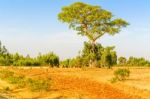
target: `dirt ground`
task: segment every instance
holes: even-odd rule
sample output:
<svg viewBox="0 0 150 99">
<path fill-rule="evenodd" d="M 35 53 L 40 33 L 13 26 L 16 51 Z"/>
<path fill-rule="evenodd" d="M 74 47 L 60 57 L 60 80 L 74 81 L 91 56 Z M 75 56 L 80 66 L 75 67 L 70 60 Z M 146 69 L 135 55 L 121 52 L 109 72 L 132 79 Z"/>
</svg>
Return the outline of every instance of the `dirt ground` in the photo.
<svg viewBox="0 0 150 99">
<path fill-rule="evenodd" d="M 26 68 L 15 68 L 1 67 L 0 69 L 8 69 L 15 72 L 16 74 L 21 75 L 25 75 L 26 77 L 35 78 L 40 78 L 45 79 L 50 78 L 52 79 L 52 83 L 51 90 L 47 92 L 43 91 L 39 92 L 32 92 L 27 89 L 28 88 L 16 89 L 12 87 L 14 86 L 4 81 L 0 80 L 0 88 L 1 90 L 4 86 L 8 86 L 13 89 L 12 90 L 11 92 L 5 93 L 9 95 L 10 95 L 11 99 L 150 99 L 150 68 L 130 68 L 131 74 L 130 78 L 127 81 L 114 83 L 110 83 L 110 80 L 113 76 L 113 71 L 118 68 L 108 69 L 101 69 L 95 68 L 91 69 L 83 68 L 82 69 L 76 68 L 69 69 L 61 68 L 43 68 L 45 67 L 39 68 L 30 68 L 32 67 Z"/>
</svg>

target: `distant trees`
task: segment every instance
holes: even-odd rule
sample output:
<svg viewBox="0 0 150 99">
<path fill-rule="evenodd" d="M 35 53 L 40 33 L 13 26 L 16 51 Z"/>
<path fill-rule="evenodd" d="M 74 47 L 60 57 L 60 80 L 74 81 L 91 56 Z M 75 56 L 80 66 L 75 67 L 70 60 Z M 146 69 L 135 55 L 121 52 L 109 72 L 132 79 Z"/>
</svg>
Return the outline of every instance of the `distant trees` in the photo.
<svg viewBox="0 0 150 99">
<path fill-rule="evenodd" d="M 114 47 L 107 47 L 105 48 L 100 45 L 102 44 L 96 43 L 95 46 L 95 52 L 97 53 L 92 53 L 90 49 L 92 48 L 92 47 L 91 43 L 87 42 L 84 42 L 84 47 L 82 51 L 81 50 L 81 54 L 76 57 L 72 59 L 68 59 L 61 62 L 60 62 L 62 67 L 90 67 L 89 61 L 90 63 L 91 59 L 93 59 L 96 61 L 93 63 L 95 66 L 96 67 L 104 67 L 111 68 L 112 66 L 117 64 L 117 56 L 115 50 L 114 52 Z"/>
<path fill-rule="evenodd" d="M 127 60 L 127 65 L 132 66 L 150 66 L 150 62 L 147 60 L 143 58 L 129 57 L 128 62 Z"/>
<path fill-rule="evenodd" d="M 70 59 L 66 59 L 60 62 L 60 67 L 67 68 L 71 67 L 70 66 Z"/>
<path fill-rule="evenodd" d="M 4 65 L 5 66 L 10 65 L 11 62 L 10 57 L 11 57 L 9 53 L 5 47 L 4 44 L 3 46 L 0 40 L 0 65 Z"/>
<path fill-rule="evenodd" d="M 59 57 L 52 52 L 50 52 L 50 53 L 42 55 L 37 56 L 39 57 L 33 58 L 32 58 L 28 55 L 25 57 L 24 57 L 21 55 L 20 55 L 17 53 L 13 55 L 12 56 L 13 64 L 11 65 L 18 66 L 42 66 L 40 65 L 45 66 L 43 65 L 52 67 L 56 66 L 57 68 L 59 65 Z"/>
<path fill-rule="evenodd" d="M 48 65 L 52 67 L 55 67 L 53 66 L 59 67 L 59 57 L 55 54 L 52 52 L 50 52 L 50 53 L 42 55 L 40 55 L 37 57 L 37 61 L 38 60 L 44 65 Z"/>
<path fill-rule="evenodd" d="M 25 58 L 24 56 L 17 53 L 13 54 L 10 54 L 6 48 L 4 48 L 6 47 L 2 45 L 0 41 L 0 66 L 11 66 L 9 65 L 16 66 L 40 66 L 42 65 L 54 67 L 54 66 L 58 67 L 59 65 L 59 57 L 55 54 L 52 52 L 49 53 L 47 54 L 37 56 L 39 57 L 31 58 L 30 55 L 27 55 Z"/>
<path fill-rule="evenodd" d="M 111 68 L 112 66 L 117 64 L 117 56 L 115 51 L 114 50 L 115 47 L 108 47 L 104 48 L 102 52 L 101 61 L 100 60 L 101 64 L 100 62 L 101 66 Z"/>
<path fill-rule="evenodd" d="M 89 40 L 89 43 L 91 43 L 89 47 L 92 47 L 88 50 L 90 50 L 90 56 L 89 54 L 87 58 L 91 58 L 90 59 L 89 63 L 90 67 L 95 65 L 94 64 L 97 62 L 97 58 L 99 58 L 94 56 L 99 54 L 97 54 L 97 48 L 96 41 L 105 34 L 113 35 L 119 32 L 122 27 L 126 27 L 128 24 L 127 22 L 122 19 L 114 19 L 112 13 L 108 11 L 103 9 L 99 6 L 95 6 L 88 4 L 87 4 L 80 2 L 76 2 L 70 5 L 71 6 L 66 6 L 62 8 L 62 10 L 58 15 L 58 19 L 63 22 L 68 23 L 70 28 L 79 32 L 77 33 L 82 36 L 86 36 Z M 107 56 L 108 58 L 110 57 L 108 56 Z"/>
<path fill-rule="evenodd" d="M 130 66 L 150 66 L 150 61 L 149 61 L 144 58 L 137 58 L 132 56 L 130 57 L 129 58 L 129 59 L 124 58 L 126 57 L 119 57 L 118 59 L 118 63 L 119 61 L 118 65 L 127 66 L 125 65 Z"/>
<path fill-rule="evenodd" d="M 92 63 L 96 66 L 95 67 L 101 68 L 103 67 L 110 68 L 115 65 L 124 66 L 150 66 L 150 61 L 147 60 L 143 58 L 129 57 L 129 59 L 128 59 L 124 57 L 119 57 L 118 60 L 118 65 L 117 62 L 117 55 L 115 50 L 113 49 L 115 48 L 114 46 L 110 47 L 104 47 L 100 44 L 99 43 L 95 43 L 95 53 L 92 53 L 90 49 L 92 48 L 92 44 L 89 42 L 84 42 L 84 46 L 79 55 L 78 56 L 71 59 L 67 59 L 60 61 L 58 56 L 55 53 L 51 52 L 50 52 L 46 54 L 39 54 L 37 57 L 33 58 L 28 55 L 25 58 L 24 56 L 19 54 L 20 53 L 10 54 L 8 51 L 5 46 L 0 43 L 0 66 L 45 66 L 56 67 L 71 68 L 75 68 L 90 67 L 89 61 L 90 62 L 92 58 L 96 62 Z"/>
</svg>

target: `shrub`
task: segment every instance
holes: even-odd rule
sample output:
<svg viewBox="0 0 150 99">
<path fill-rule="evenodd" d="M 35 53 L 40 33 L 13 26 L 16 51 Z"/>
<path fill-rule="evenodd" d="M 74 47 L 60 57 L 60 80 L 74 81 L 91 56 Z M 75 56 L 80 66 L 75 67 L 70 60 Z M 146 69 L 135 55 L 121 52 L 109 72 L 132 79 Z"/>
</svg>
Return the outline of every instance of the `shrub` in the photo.
<svg viewBox="0 0 150 99">
<path fill-rule="evenodd" d="M 127 69 L 116 69 L 118 70 L 114 71 L 115 78 L 120 81 L 123 81 L 127 79 L 130 75 L 130 71 Z"/>
</svg>

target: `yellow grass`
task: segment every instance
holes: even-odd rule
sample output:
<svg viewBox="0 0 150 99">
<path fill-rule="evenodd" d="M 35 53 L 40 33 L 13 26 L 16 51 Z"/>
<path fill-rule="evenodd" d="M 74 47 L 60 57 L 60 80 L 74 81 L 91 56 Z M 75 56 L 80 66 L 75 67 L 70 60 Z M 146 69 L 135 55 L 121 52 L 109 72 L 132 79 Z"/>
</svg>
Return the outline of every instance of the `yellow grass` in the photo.
<svg viewBox="0 0 150 99">
<path fill-rule="evenodd" d="M 4 88 L 5 86 L 9 86 L 12 90 L 6 94 L 10 94 L 9 95 L 19 99 L 71 99 L 150 99 L 150 68 L 139 68 L 133 67 L 135 68 L 130 68 L 131 74 L 130 78 L 126 81 L 122 82 L 118 82 L 113 84 L 111 84 L 109 80 L 113 77 L 113 71 L 119 67 L 116 67 L 112 69 L 102 69 L 94 68 L 92 69 L 88 68 L 84 69 L 76 68 L 69 69 L 61 68 L 49 68 L 45 67 L 39 68 L 32 68 L 22 67 L 24 68 L 1 67 L 0 70 L 5 69 L 3 68 L 13 71 L 18 75 L 24 75 L 29 78 L 41 78 L 43 79 L 52 78 L 52 84 L 51 89 L 50 91 L 32 92 L 27 88 L 19 88 L 12 87 L 15 85 L 11 85 L 5 81 L 1 80 L 0 81 L 0 89 Z"/>
</svg>

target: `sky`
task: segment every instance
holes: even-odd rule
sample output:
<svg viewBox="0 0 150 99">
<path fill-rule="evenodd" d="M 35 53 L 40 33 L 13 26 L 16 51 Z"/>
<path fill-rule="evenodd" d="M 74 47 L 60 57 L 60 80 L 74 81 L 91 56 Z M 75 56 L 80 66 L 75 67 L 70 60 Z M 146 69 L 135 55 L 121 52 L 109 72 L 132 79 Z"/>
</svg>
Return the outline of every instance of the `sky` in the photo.
<svg viewBox="0 0 150 99">
<path fill-rule="evenodd" d="M 70 30 L 67 24 L 62 23 L 59 21 L 57 16 L 63 6 L 66 6 L 78 1 L 84 2 L 93 5 L 99 5 L 104 9 L 108 10 L 112 12 L 115 18 L 122 18 L 130 23 L 129 27 L 122 29 L 121 32 L 113 36 L 105 35 L 98 40 L 97 42 L 102 44 L 104 46 L 116 46 L 115 50 L 117 51 L 118 56 L 123 56 L 127 57 L 132 56 L 139 57 L 143 57 L 150 60 L 150 12 L 149 14 L 150 8 L 150 0 L 0 0 L 0 40 L 6 47 L 10 53 L 14 53 L 18 52 L 24 55 L 30 54 L 32 57 L 37 56 L 39 52 L 43 53 L 47 53 L 52 51 L 61 57 L 59 59 L 71 58 L 77 56 L 79 51 L 82 49 L 84 41 L 87 41 L 87 38 L 77 35 L 76 31 Z"/>
</svg>

